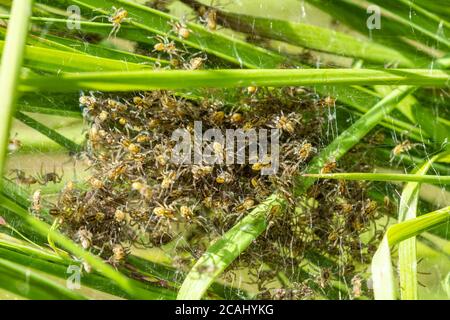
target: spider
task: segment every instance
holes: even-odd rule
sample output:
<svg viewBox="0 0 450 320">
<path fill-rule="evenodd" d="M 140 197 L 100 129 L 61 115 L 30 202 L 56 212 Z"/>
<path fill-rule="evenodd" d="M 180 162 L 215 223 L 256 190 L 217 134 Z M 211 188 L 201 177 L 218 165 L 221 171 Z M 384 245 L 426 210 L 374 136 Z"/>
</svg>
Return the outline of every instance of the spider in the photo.
<svg viewBox="0 0 450 320">
<path fill-rule="evenodd" d="M 419 143 L 412 143 L 412 142 L 408 140 L 406 140 L 399 142 L 391 151 L 391 156 L 390 161 L 392 162 L 395 158 L 395 157 L 399 156 L 404 153 L 409 153 L 409 151 L 416 147 L 422 145 Z"/>
<path fill-rule="evenodd" d="M 127 19 L 128 19 L 128 11 L 122 8 L 117 9 L 113 6 L 114 13 L 107 20 L 113 24 L 113 28 L 110 33 L 109 36 L 114 35 L 115 38 L 116 36 L 119 31 L 121 27 L 121 23 Z"/>
<path fill-rule="evenodd" d="M 42 185 L 46 185 L 50 182 L 52 182 L 55 184 L 60 183 L 62 180 L 64 173 L 63 169 L 61 175 L 58 175 L 55 170 L 55 167 L 54 170 L 51 172 L 44 173 L 43 169 L 41 165 L 41 170 L 37 175 L 37 182 Z"/>
<path fill-rule="evenodd" d="M 22 170 L 17 169 L 13 169 L 12 171 L 11 169 L 11 173 L 15 174 L 15 175 L 14 179 L 18 182 L 16 183 L 25 184 L 29 186 L 38 182 L 35 178 L 31 176 L 27 177 L 24 171 Z"/>
<path fill-rule="evenodd" d="M 174 58 L 172 57 L 174 56 L 178 57 L 180 52 L 182 52 L 181 50 L 177 49 L 174 42 L 169 40 L 167 37 L 164 37 L 159 35 L 154 38 L 159 41 L 154 45 L 154 49 L 153 52 L 163 52 L 169 55 L 170 59 Z"/>
<path fill-rule="evenodd" d="M 178 37 L 183 39 L 187 39 L 193 31 L 187 27 L 187 25 L 183 22 L 179 21 L 173 22 L 172 21 L 168 24 L 172 26 L 172 31 L 175 32 Z"/>
<path fill-rule="evenodd" d="M 121 8 L 117 9 L 117 8 L 113 6 L 112 8 L 113 12 L 111 15 L 103 15 L 97 16 L 91 19 L 91 21 L 95 20 L 95 19 L 103 17 L 107 18 L 110 23 L 112 23 L 113 27 L 108 37 L 108 40 L 112 36 L 116 37 L 121 27 L 122 22 L 129 20 L 128 17 L 128 11 L 123 8 Z"/>
</svg>

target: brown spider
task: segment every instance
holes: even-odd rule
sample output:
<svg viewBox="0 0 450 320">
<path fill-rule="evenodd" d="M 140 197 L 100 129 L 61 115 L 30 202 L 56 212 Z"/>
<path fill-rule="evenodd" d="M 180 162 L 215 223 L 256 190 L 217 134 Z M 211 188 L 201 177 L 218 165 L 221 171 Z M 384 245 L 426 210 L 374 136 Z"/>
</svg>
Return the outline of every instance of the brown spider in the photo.
<svg viewBox="0 0 450 320">
<path fill-rule="evenodd" d="M 50 182 L 52 182 L 55 184 L 60 183 L 62 180 L 64 173 L 63 169 L 61 175 L 56 174 L 56 172 L 55 167 L 54 170 L 51 172 L 44 173 L 43 169 L 41 165 L 41 169 L 40 173 L 37 174 L 37 182 L 42 185 L 46 185 Z"/>
<path fill-rule="evenodd" d="M 12 171 L 10 172 L 16 175 L 13 177 L 16 181 L 17 183 L 21 184 L 25 184 L 29 186 L 38 182 L 33 176 L 29 176 L 27 177 L 25 172 L 22 170 L 16 169 L 10 170 Z"/>
</svg>

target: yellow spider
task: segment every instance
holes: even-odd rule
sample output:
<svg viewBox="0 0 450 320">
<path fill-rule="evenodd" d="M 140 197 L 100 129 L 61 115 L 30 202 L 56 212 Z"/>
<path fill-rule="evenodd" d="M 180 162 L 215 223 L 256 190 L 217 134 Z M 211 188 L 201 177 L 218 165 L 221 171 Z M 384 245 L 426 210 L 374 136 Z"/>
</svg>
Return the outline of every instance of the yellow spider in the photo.
<svg viewBox="0 0 450 320">
<path fill-rule="evenodd" d="M 106 17 L 110 23 L 112 23 L 113 27 L 108 37 L 108 40 L 112 36 L 116 37 L 116 36 L 119 31 L 121 27 L 122 22 L 126 21 L 128 18 L 128 11 L 122 8 L 117 9 L 113 6 L 112 8 L 113 12 L 111 15 L 107 16 L 108 15 L 103 15 L 97 16 L 91 19 L 91 21 L 93 21 L 101 17 Z"/>
</svg>

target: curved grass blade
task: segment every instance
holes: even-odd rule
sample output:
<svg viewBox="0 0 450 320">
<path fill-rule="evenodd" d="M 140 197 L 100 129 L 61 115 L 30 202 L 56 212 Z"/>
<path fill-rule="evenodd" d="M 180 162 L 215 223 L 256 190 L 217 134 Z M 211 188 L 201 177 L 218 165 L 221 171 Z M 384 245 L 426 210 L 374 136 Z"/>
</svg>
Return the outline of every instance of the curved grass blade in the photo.
<svg viewBox="0 0 450 320">
<path fill-rule="evenodd" d="M 415 236 L 400 243 L 398 251 L 399 260 L 400 292 L 402 300 L 415 300 L 418 298 L 417 285 L 417 268 L 416 245 L 416 241 Z M 416 213 L 421 183 L 416 182 L 411 182 L 404 185 L 400 200 L 398 216 L 398 221 L 401 222 L 416 218 L 417 214 Z M 414 172 L 417 175 L 425 175 L 435 161 L 445 154 L 438 154 L 427 161 Z"/>
<path fill-rule="evenodd" d="M 423 164 L 423 159 L 412 155 L 406 154 L 402 154 L 395 156 L 395 160 L 400 163 L 404 163 L 416 167 L 419 165 Z M 392 151 L 384 148 L 379 148 L 376 152 L 378 157 L 380 161 L 380 165 L 382 165 L 389 161 L 392 157 Z M 450 175 L 450 167 L 436 162 L 433 166 L 434 171 L 438 174 L 446 175 Z"/>
<path fill-rule="evenodd" d="M 450 299 L 450 272 L 449 272 L 446 277 L 443 281 L 442 284 L 443 288 L 447 295 L 448 299 Z"/>
<path fill-rule="evenodd" d="M 34 256 L 30 256 L 7 250 L 0 248 L 0 255 L 6 260 L 13 263 L 21 266 L 29 270 L 33 270 L 51 275 L 51 276 L 60 278 L 60 282 L 65 282 L 68 275 L 66 271 L 67 271 L 67 266 L 56 264 L 37 258 Z M 109 287 L 114 283 L 109 283 L 108 286 L 104 286 L 95 288 L 107 293 L 111 293 Z M 83 274 L 81 278 L 81 285 L 88 285 L 87 279 L 91 278 L 90 275 L 85 275 Z M 64 296 L 60 295 L 53 298 L 54 299 L 64 299 Z M 81 268 L 81 266 L 77 263 L 73 262 L 73 265 Z M 101 281 L 108 282 L 106 279 L 99 277 Z M 44 275 L 40 276 L 44 279 L 49 279 Z M 73 299 L 73 297 L 68 297 L 65 299 Z"/>
<path fill-rule="evenodd" d="M 0 69 L 0 94 L 1 98 L 0 107 L 0 119 L 2 119 L 0 127 L 0 175 L 2 175 L 4 167 L 10 132 L 11 123 L 17 97 L 17 90 L 20 79 L 20 72 L 23 60 L 27 34 L 29 25 L 29 19 L 31 15 L 31 11 L 33 0 L 13 1 L 11 12 L 11 18 L 6 38 L 5 46 L 3 51 Z"/>
<path fill-rule="evenodd" d="M 55 277 L 61 278 L 65 282 L 68 275 L 67 272 L 69 266 L 77 266 L 82 268 L 80 262 L 71 260 L 58 263 L 53 263 L 40 258 L 35 255 L 26 255 L 21 252 L 17 252 L 0 248 L 0 255 L 9 261 Z M 88 287 L 109 294 L 122 298 L 132 299 L 134 297 L 125 292 L 111 280 L 94 273 L 88 273 L 82 272 L 80 280 L 80 285 Z M 172 299 L 175 297 L 175 293 L 167 294 L 169 291 L 161 291 L 159 298 Z"/>
<path fill-rule="evenodd" d="M 72 152 L 76 153 L 81 151 L 81 146 L 69 139 L 65 137 L 56 131 L 50 128 L 38 121 L 21 112 L 16 112 L 14 117 L 30 127 L 43 134 L 60 145 Z"/>
<path fill-rule="evenodd" d="M 46 39 L 40 38 L 29 33 L 28 36 L 27 44 L 31 44 L 35 46 L 39 46 L 57 50 L 67 51 L 74 52 L 78 52 L 75 50 L 71 49 L 71 48 L 64 45 L 58 43 L 54 43 L 50 41 L 46 41 Z M 6 27 L 0 27 L 0 38 L 1 40 L 5 40 L 6 31 Z M 8 18 L 9 20 L 9 15 Z"/>
<path fill-rule="evenodd" d="M 70 265 L 80 265 L 82 262 L 70 259 L 66 259 L 56 254 L 55 252 L 44 249 L 37 249 L 36 247 L 26 244 L 22 241 L 8 237 L 0 233 L 0 256 L 5 258 L 8 254 L 8 260 L 22 265 L 29 266 L 40 271 L 63 278 L 66 278 L 67 267 Z M 111 280 L 94 273 L 84 273 L 83 271 L 81 282 L 82 285 L 114 295 L 126 298 L 133 298 L 116 284 Z M 171 276 L 175 277 L 175 271 L 170 270 L 165 266 L 154 264 L 154 268 L 150 269 L 146 269 L 146 275 L 153 278 L 158 276 L 160 280 L 169 281 Z M 175 293 L 168 295 L 167 292 L 161 291 L 159 294 L 167 299 L 174 299 Z M 156 269 L 160 270 L 157 273 Z M 151 288 L 154 290 L 158 288 Z"/>
<path fill-rule="evenodd" d="M 86 299 L 84 296 L 65 287 L 65 283 L 62 285 L 49 280 L 33 270 L 7 260 L 0 258 L 0 271 L 2 275 L 2 281 L 0 282 L 0 286 L 16 294 L 33 299 L 54 299 L 69 299 L 82 300 Z"/>
<path fill-rule="evenodd" d="M 396 1 L 392 2 L 379 0 L 372 0 L 370 1 L 382 7 L 384 12 L 388 12 L 388 15 L 383 14 L 383 18 L 389 17 L 393 22 L 402 26 L 406 34 L 410 29 L 412 34 L 406 35 L 415 40 L 417 40 L 429 46 L 429 42 L 436 43 L 450 48 L 450 41 L 445 36 L 450 30 L 448 30 L 448 23 L 444 23 L 444 20 L 440 21 L 433 21 L 429 16 L 424 16 L 422 12 L 417 10 L 418 6 L 411 6 L 410 1 Z"/>
<path fill-rule="evenodd" d="M 201 87 L 208 88 L 218 87 L 222 88 L 254 86 L 297 86 L 320 85 L 385 84 L 431 86 L 448 86 L 450 78 L 448 73 L 441 70 L 403 69 L 290 69 L 283 70 L 275 69 L 242 70 L 230 69 L 222 70 L 167 70 L 120 72 L 107 72 L 72 74 L 63 74 L 45 77 L 31 75 L 24 78 L 22 89 L 26 91 L 35 90 L 59 92 L 68 92 L 76 90 L 96 90 L 108 92 L 115 91 L 128 91 L 164 89 L 185 89 Z M 183 83 L 177 80 L 183 78 Z"/>
<path fill-rule="evenodd" d="M 28 256 L 32 256 L 49 262 L 58 263 L 64 263 L 65 260 L 60 256 L 43 248 L 39 249 L 24 242 L 14 238 L 14 241 L 11 240 L 11 237 L 7 236 L 0 232 L 0 248 L 11 251 L 15 251 Z"/>
<path fill-rule="evenodd" d="M 441 58 L 437 61 L 436 62 L 436 66 L 439 68 L 447 69 L 450 68 L 450 56 L 448 55 L 445 56 Z"/>
<path fill-rule="evenodd" d="M 406 174 L 384 173 L 334 173 L 330 174 L 305 174 L 302 176 L 307 177 L 326 179 L 351 180 L 370 181 L 393 181 L 410 182 L 414 182 L 436 184 L 440 184 L 445 185 L 450 184 L 450 176 L 424 175 L 418 173 L 416 174 Z"/>
<path fill-rule="evenodd" d="M 83 20 L 79 21 L 80 25 L 80 30 L 67 30 L 68 19 L 47 17 L 31 17 L 31 21 L 35 26 L 45 27 L 48 31 L 56 33 L 63 31 L 69 36 L 80 36 L 82 37 L 87 34 L 93 34 L 98 35 L 104 38 L 108 37 L 112 27 L 110 23 L 103 23 Z M 131 26 L 124 26 L 121 27 L 119 36 L 124 39 L 153 46 L 157 42 L 155 39 L 143 36 L 142 30 Z M 10 19 L 10 15 L 0 14 L 0 19 L 4 19 L 6 20 Z"/>
<path fill-rule="evenodd" d="M 379 125 L 396 132 L 400 135 L 402 135 L 406 138 L 417 141 L 426 145 L 432 145 L 428 136 L 425 132 L 421 132 L 420 129 L 415 127 L 407 122 L 398 119 L 391 116 L 386 116 L 384 120 Z M 355 115 L 362 116 L 362 112 L 351 110 L 347 110 Z"/>
<path fill-rule="evenodd" d="M 57 73 L 63 71 L 63 72 L 112 71 L 118 71 L 141 70 L 153 68 L 151 67 L 153 66 L 117 60 L 98 57 L 93 56 L 80 53 L 70 52 L 45 48 L 27 45 L 25 49 L 25 56 L 24 65 L 33 69 L 42 70 Z M 2 50 L 4 43 L 0 40 L 0 50 Z"/>
<path fill-rule="evenodd" d="M 369 38 L 374 40 L 378 43 L 394 48 L 398 51 L 406 55 L 410 55 L 414 53 L 411 59 L 416 60 L 416 63 L 423 64 L 430 60 L 433 56 L 429 52 L 423 51 L 419 51 L 417 47 L 412 44 L 401 37 L 402 35 L 406 36 L 411 35 L 408 28 L 405 28 L 388 17 L 382 16 L 382 30 L 369 30 L 366 25 L 368 17 L 367 11 L 357 3 L 345 0 L 337 2 L 335 1 L 305 0 L 310 4 L 327 13 L 338 20 L 364 35 L 369 36 Z"/>
<path fill-rule="evenodd" d="M 138 54 L 102 46 L 67 38 L 63 38 L 48 34 L 44 38 L 33 35 L 30 35 L 29 43 L 35 46 L 41 46 L 49 49 L 64 50 L 79 53 L 84 53 L 91 56 L 124 61 L 139 64 L 145 64 L 153 66 L 156 63 L 163 66 L 169 64 L 169 61 L 154 58 Z"/>
<path fill-rule="evenodd" d="M 435 2 L 427 0 L 414 0 L 415 3 L 429 12 L 433 13 L 438 16 L 442 19 L 450 20 L 450 3 L 448 0 L 444 0 L 437 2 Z"/>
<path fill-rule="evenodd" d="M 196 263 L 186 277 L 176 299 L 200 299 L 206 291 L 210 284 L 257 238 L 267 227 L 267 217 L 281 210 L 285 203 L 283 198 L 275 194 L 259 205 L 221 237 L 213 243 Z M 376 105 L 349 128 L 340 135 L 325 149 L 316 157 L 312 161 L 307 172 L 317 172 L 329 158 L 330 154 L 334 155 L 336 161 L 347 152 L 388 114 L 395 108 L 395 103 L 411 93 L 414 89 L 410 87 L 400 87 Z M 298 185 L 294 191 L 296 196 L 300 196 L 315 182 L 314 178 L 296 180 Z"/>
<path fill-rule="evenodd" d="M 110 15 L 113 7 L 126 9 L 130 19 L 122 23 L 125 25 L 131 25 L 141 30 L 141 37 L 151 37 L 155 35 L 167 36 L 170 39 L 213 55 L 240 66 L 252 68 L 264 68 L 277 66 L 285 63 L 288 60 L 283 56 L 262 48 L 254 46 L 250 44 L 232 37 L 217 33 L 210 32 L 200 25 L 192 23 L 186 23 L 187 28 L 191 30 L 189 37 L 185 39 L 177 35 L 173 30 L 173 24 L 180 21 L 178 18 L 136 3 L 128 0 L 74 0 L 70 1 L 64 0 L 51 1 L 47 0 L 37 0 L 41 3 L 47 3 L 65 8 L 70 4 L 75 4 L 84 9 L 82 15 L 90 17 L 98 15 Z M 110 32 L 113 26 L 110 24 Z M 122 36 L 119 30 L 118 36 Z"/>
<path fill-rule="evenodd" d="M 233 30 L 289 43 L 293 45 L 344 56 L 352 57 L 379 64 L 389 64 L 410 67 L 415 65 L 408 57 L 397 51 L 373 42 L 356 38 L 352 36 L 332 30 L 302 23 L 298 23 L 282 20 L 258 17 L 219 10 L 214 7 L 217 17 L 217 22 L 222 25 Z M 180 1 L 190 6 L 196 10 L 212 8 L 194 0 L 182 0 Z"/>
<path fill-rule="evenodd" d="M 181 284 L 180 279 L 184 279 L 185 274 L 179 270 L 165 265 L 161 265 L 140 257 L 131 255 L 127 257 L 127 261 L 140 271 L 141 274 L 169 282 L 174 288 L 179 288 Z M 249 299 L 249 293 L 242 289 L 226 285 L 218 282 L 213 282 L 209 288 L 208 293 L 213 294 L 221 298 L 238 300 Z"/>
<path fill-rule="evenodd" d="M 397 296 L 397 292 L 394 277 L 394 273 L 391 262 L 391 248 L 400 242 L 415 236 L 423 232 L 438 226 L 448 221 L 450 217 L 450 206 L 441 209 L 404 222 L 398 223 L 388 228 L 380 245 L 373 258 L 371 266 L 374 293 L 377 300 L 394 300 Z"/>
<path fill-rule="evenodd" d="M 234 226 L 220 238 L 215 241 L 200 258 L 192 268 L 186 277 L 178 293 L 177 300 L 194 300 L 201 299 L 209 287 L 213 282 L 236 258 L 243 251 L 265 230 L 267 224 L 266 217 L 272 210 L 281 210 L 284 205 L 284 201 L 274 194 L 253 210 L 244 218 Z"/>
<path fill-rule="evenodd" d="M 445 143 L 446 139 L 450 136 L 450 127 L 445 123 L 445 119 L 438 116 L 437 112 L 423 105 L 412 95 L 410 95 L 397 105 L 397 109 L 405 116 L 409 119 L 412 124 L 417 124 L 418 128 L 415 129 L 420 133 L 422 129 L 428 137 L 430 137 L 435 144 L 440 144 Z M 375 90 L 383 95 L 388 94 L 393 88 L 386 86 L 375 86 Z M 399 125 L 398 121 L 395 122 Z M 441 62 L 441 59 L 437 60 Z"/>
<path fill-rule="evenodd" d="M 447 20 L 442 18 L 430 11 L 419 5 L 417 0 L 413 1 L 407 0 L 399 0 L 405 7 L 409 7 L 411 12 L 411 9 L 418 13 L 422 16 L 421 23 L 425 17 L 426 18 L 434 21 L 438 25 L 442 23 L 443 24 L 448 28 L 450 24 Z M 443 6 L 445 5 L 444 3 Z"/>
<path fill-rule="evenodd" d="M 49 234 L 55 242 L 63 248 L 67 250 L 74 255 L 82 259 L 91 265 L 94 270 L 113 281 L 132 297 L 142 299 L 158 299 L 160 296 L 160 292 L 166 290 L 159 289 L 155 292 L 143 289 L 137 281 L 126 277 L 104 262 L 99 258 L 84 250 L 57 231 L 51 229 L 49 225 L 33 217 L 23 208 L 8 198 L 3 195 L 0 195 L 0 204 L 20 217 L 22 221 L 34 227 L 34 230 L 45 237 Z"/>
<path fill-rule="evenodd" d="M 37 92 L 31 92 L 29 93 L 23 93 L 17 102 L 17 109 L 23 112 L 40 113 L 52 115 L 58 115 L 73 118 L 82 118 L 82 110 L 78 102 L 80 94 L 79 92 L 69 94 L 67 93 L 57 93 L 45 94 Z"/>
</svg>

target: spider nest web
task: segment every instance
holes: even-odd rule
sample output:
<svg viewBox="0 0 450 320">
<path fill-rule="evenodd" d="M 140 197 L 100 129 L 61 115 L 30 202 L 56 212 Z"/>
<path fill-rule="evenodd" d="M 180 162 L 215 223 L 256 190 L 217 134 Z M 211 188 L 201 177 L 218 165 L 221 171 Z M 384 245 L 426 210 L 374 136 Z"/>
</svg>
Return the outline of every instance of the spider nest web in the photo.
<svg viewBox="0 0 450 320">
<path fill-rule="evenodd" d="M 250 88 L 236 93 L 239 107 L 231 106 L 210 98 L 186 99 L 167 91 L 155 91 L 142 93 L 134 97 L 84 96 L 80 98 L 87 127 L 87 143 L 82 157 L 88 164 L 90 175 L 83 184 L 66 183 L 50 213 L 57 217 L 64 231 L 87 250 L 99 255 L 115 266 L 123 265 L 131 247 L 158 247 L 171 252 L 173 264 L 178 271 L 188 271 L 213 240 L 221 236 L 273 192 L 286 199 L 287 207 L 271 212 L 268 216 L 268 229 L 232 265 L 224 275 L 224 279 L 233 282 L 243 269 L 248 276 L 246 282 L 256 287 L 260 298 L 281 299 L 308 299 L 329 288 L 333 277 L 339 277 L 361 286 L 361 281 L 355 267 L 359 263 L 368 262 L 381 233 L 362 243 L 360 235 L 370 230 L 380 211 L 375 201 L 367 196 L 368 185 L 363 182 L 324 181 L 316 183 L 304 197 L 294 197 L 291 192 L 296 175 L 305 170 L 310 160 L 326 141 L 330 108 L 335 103 L 328 98 L 322 99 L 306 88 L 290 87 L 279 89 Z M 212 128 L 223 130 L 230 129 L 279 129 L 279 169 L 275 175 L 260 175 L 265 163 L 225 164 L 180 164 L 170 161 L 175 142 L 171 138 L 173 131 L 182 128 L 193 134 L 194 121 L 202 121 L 203 131 Z M 312 272 L 314 277 L 303 275 L 300 266 L 306 261 L 311 260 L 311 256 L 326 257 L 330 267 L 320 267 Z M 323 170 L 327 172 L 343 170 L 331 158 Z M 203 147 L 212 146 L 216 152 L 225 152 L 220 144 L 203 141 Z M 360 166 L 367 165 L 355 149 L 351 157 L 359 157 Z M 285 275 L 289 281 L 278 283 L 279 274 Z"/>
</svg>

